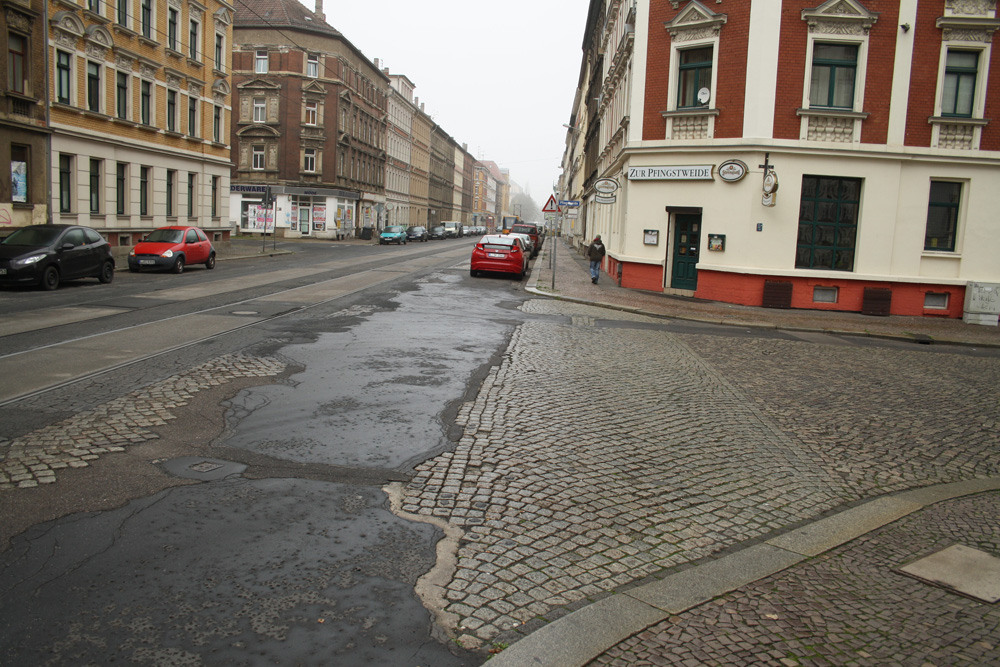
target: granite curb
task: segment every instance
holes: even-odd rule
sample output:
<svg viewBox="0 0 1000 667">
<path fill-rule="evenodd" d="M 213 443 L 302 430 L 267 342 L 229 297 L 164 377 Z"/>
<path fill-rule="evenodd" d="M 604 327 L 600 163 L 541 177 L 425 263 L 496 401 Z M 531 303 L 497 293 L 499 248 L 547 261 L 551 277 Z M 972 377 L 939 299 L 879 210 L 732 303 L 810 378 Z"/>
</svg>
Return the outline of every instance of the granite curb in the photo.
<svg viewBox="0 0 1000 667">
<path fill-rule="evenodd" d="M 536 630 L 491 659 L 490 667 L 584 666 L 612 647 L 648 627 L 768 576 L 772 576 L 936 503 L 1000 489 L 1000 478 L 987 478 L 918 488 L 873 499 L 763 540 L 719 558 L 711 558 L 676 571 L 656 581 L 620 592 L 579 609 Z"/>
</svg>

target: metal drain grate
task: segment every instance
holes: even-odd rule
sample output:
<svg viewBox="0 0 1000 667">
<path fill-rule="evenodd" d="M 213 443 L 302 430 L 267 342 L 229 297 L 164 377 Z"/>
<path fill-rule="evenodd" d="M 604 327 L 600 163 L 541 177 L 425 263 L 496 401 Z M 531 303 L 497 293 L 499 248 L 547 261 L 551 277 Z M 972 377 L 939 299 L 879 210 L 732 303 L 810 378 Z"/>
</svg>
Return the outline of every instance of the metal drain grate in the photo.
<svg viewBox="0 0 1000 667">
<path fill-rule="evenodd" d="M 201 473 L 208 473 L 223 467 L 223 464 L 207 461 L 203 461 L 189 466 L 190 470 Z"/>
</svg>

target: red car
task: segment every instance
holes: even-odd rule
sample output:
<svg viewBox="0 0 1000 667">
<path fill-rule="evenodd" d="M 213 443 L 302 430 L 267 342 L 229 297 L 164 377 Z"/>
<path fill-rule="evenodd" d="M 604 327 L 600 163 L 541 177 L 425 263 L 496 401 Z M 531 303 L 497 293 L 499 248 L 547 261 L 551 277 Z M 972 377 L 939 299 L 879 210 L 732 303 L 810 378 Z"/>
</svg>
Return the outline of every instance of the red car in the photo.
<svg viewBox="0 0 1000 667">
<path fill-rule="evenodd" d="M 504 235 L 486 235 L 477 243 L 472 252 L 470 268 L 470 276 L 475 277 L 481 272 L 493 272 L 512 273 L 518 276 L 519 280 L 523 278 L 528 268 L 529 260 L 529 252 L 519 237 Z"/>
<path fill-rule="evenodd" d="M 130 272 L 136 272 L 142 269 L 168 269 L 177 274 L 182 273 L 186 265 L 197 264 L 204 264 L 207 269 L 213 269 L 216 261 L 216 252 L 205 233 L 198 227 L 172 226 L 155 229 L 131 250 L 128 256 L 128 264 Z"/>
</svg>

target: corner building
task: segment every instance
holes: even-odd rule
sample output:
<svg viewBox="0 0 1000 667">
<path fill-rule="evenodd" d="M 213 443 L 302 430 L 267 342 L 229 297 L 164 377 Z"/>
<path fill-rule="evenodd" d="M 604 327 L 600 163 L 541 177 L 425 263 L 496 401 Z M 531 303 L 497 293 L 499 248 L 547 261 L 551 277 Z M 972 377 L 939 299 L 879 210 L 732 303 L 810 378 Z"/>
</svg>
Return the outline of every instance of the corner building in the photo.
<svg viewBox="0 0 1000 667">
<path fill-rule="evenodd" d="M 887 314 L 962 317 L 966 286 L 971 282 L 1000 283 L 1000 54 L 991 48 L 999 23 L 996 0 L 690 0 L 592 1 L 577 101 L 569 122 L 561 197 L 584 202 L 572 227 L 581 245 L 600 233 L 609 247 L 604 269 L 624 287 L 666 292 L 746 305 L 840 310 Z"/>
</svg>

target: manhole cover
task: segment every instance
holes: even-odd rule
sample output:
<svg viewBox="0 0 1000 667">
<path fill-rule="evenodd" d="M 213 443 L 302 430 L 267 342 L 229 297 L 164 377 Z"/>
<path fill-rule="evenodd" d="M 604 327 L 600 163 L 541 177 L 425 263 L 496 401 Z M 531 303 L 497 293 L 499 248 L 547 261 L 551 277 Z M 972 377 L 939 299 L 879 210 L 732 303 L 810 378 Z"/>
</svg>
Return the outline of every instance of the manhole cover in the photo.
<svg viewBox="0 0 1000 667">
<path fill-rule="evenodd" d="M 901 568 L 901 572 L 925 582 L 943 587 L 984 602 L 993 603 L 1000 601 L 1000 559 L 982 551 L 961 545 L 953 545 Z"/>
<path fill-rule="evenodd" d="M 201 473 L 207 473 L 220 468 L 223 467 L 223 464 L 211 462 L 212 461 L 202 461 L 202 462 L 189 466 L 190 470 Z"/>
</svg>

